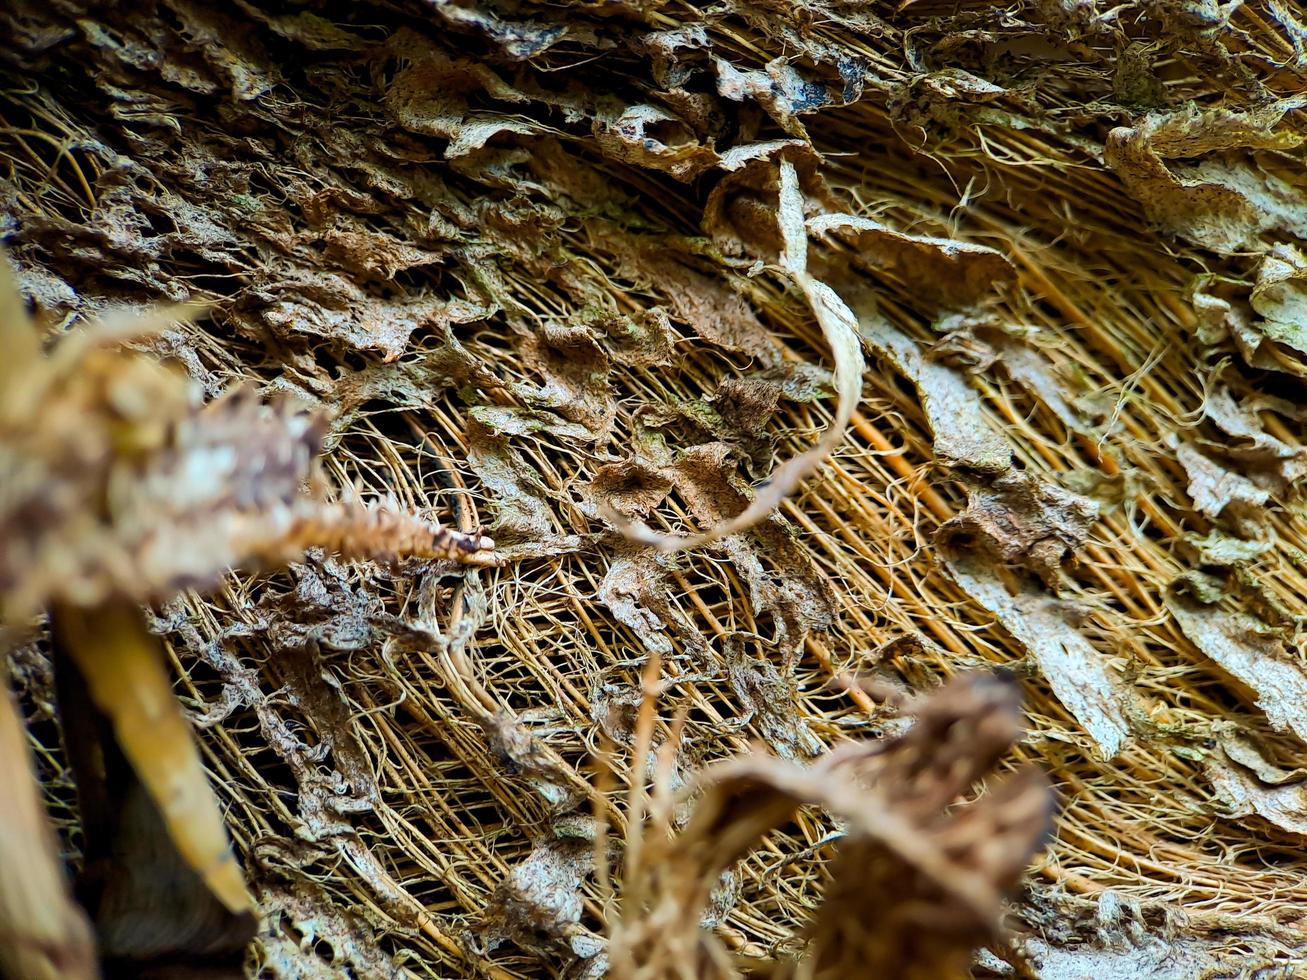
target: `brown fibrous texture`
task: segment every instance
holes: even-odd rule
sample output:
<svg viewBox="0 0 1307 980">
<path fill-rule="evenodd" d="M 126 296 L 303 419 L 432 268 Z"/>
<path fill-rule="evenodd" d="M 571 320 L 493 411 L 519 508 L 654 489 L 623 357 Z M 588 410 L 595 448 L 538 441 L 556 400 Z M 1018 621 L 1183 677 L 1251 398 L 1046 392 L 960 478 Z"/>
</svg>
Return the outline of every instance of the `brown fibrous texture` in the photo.
<svg viewBox="0 0 1307 980">
<path fill-rule="evenodd" d="M 1009 666 L 1023 688 L 1026 737 L 997 768 L 1040 762 L 1063 800 L 1049 846 L 1034 859 L 977 971 L 1027 964 L 1048 977 L 1288 969 L 1304 957 L 1307 671 L 1301 663 L 1303 418 L 1307 301 L 1304 87 L 1307 19 L 1284 0 L 791 3 L 241 3 L 221 8 L 188 0 L 109 5 L 56 0 L 2 5 L 0 230 L 48 352 L 114 309 L 198 302 L 207 313 L 86 357 L 130 358 L 186 378 L 186 401 L 112 399 L 117 411 L 215 420 L 250 396 L 246 446 L 269 426 L 321 440 L 325 502 L 421 516 L 497 548 L 486 568 L 311 550 L 284 572 L 227 574 L 206 528 L 158 504 L 185 550 L 86 576 L 0 570 L 23 615 L 77 587 L 149 602 L 263 919 L 248 965 L 269 975 L 581 976 L 600 972 L 621 893 L 631 794 L 662 765 L 672 794 L 723 759 L 764 754 L 808 770 L 845 743 L 901 737 L 907 724 L 881 689 L 923 694 L 972 667 Z M 839 891 L 847 841 L 834 810 L 805 804 L 743 853 L 706 905 L 713 962 L 766 973 L 816 947 L 811 911 Z M 660 555 L 625 538 L 613 514 L 669 535 L 701 534 L 743 512 L 778 465 L 810 449 L 837 414 L 828 337 L 786 258 L 781 175 L 798 182 L 810 276 L 853 314 L 868 367 L 846 438 L 764 521 L 702 548 Z M 78 843 L 41 632 L 9 658 L 50 809 L 74 866 Z M 63 455 L 42 460 L 32 485 L 64 486 Z M 644 712 L 648 658 L 660 658 L 658 712 Z M 674 803 L 669 820 L 682 833 L 696 811 Z"/>
</svg>

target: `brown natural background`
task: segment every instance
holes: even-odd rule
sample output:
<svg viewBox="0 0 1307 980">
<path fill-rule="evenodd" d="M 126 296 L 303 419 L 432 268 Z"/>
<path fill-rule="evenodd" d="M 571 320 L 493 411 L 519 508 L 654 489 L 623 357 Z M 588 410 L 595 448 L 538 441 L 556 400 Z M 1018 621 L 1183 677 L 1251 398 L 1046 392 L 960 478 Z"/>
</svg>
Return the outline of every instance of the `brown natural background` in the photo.
<svg viewBox="0 0 1307 980">
<path fill-rule="evenodd" d="M 494 537 L 512 561 L 495 569 L 347 563 L 319 553 L 273 577 L 231 576 L 216 593 L 180 598 L 152 611 L 262 914 L 249 968 L 276 977 L 584 976 L 601 970 L 629 776 L 646 658 L 661 657 L 658 732 L 685 711 L 672 781 L 753 747 L 803 762 L 844 741 L 899 734 L 902 717 L 841 677 L 854 673 L 917 694 L 966 669 L 1002 664 L 1019 674 L 1029 736 L 1010 761 L 1040 761 L 1061 798 L 1056 832 L 1011 906 L 1010 927 L 1042 977 L 1193 977 L 1292 965 L 1306 951 L 1307 752 L 1302 418 L 1307 367 L 1306 14 L 1290 0 L 1024 0 L 992 2 L 256 2 L 8 3 L 0 11 L 0 230 L 27 298 L 52 335 L 120 305 L 206 300 L 210 314 L 136 345 L 182 367 L 213 398 L 241 379 L 331 410 L 326 469 L 335 482 Z M 812 239 L 812 269 L 854 308 L 868 363 L 860 410 L 842 447 L 768 523 L 712 546 L 666 557 L 626 541 L 603 515 L 607 506 L 668 530 L 698 530 L 739 511 L 778 461 L 806 448 L 833 413 L 829 351 L 808 308 L 775 265 L 778 162 L 797 167 L 808 211 L 860 217 Z M 744 962 L 787 956 L 819 899 L 841 823 L 811 806 L 743 858 L 714 896 L 711 927 Z M 43 637 L 10 658 L 50 805 L 74 866 L 79 842 Z M 615 841 L 608 869 L 595 871 L 596 812 Z"/>
</svg>

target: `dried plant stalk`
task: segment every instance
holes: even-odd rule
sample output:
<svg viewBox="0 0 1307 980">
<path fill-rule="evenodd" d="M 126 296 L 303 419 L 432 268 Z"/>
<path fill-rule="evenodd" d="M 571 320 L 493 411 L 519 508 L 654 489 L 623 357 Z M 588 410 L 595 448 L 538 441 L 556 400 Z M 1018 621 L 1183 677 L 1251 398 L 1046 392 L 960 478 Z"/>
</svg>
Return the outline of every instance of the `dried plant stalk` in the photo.
<svg viewBox="0 0 1307 980">
<path fill-rule="evenodd" d="M 53 614 L 55 633 L 86 679 L 93 701 L 110 719 L 119 745 L 162 811 L 182 858 L 203 878 L 215 896 L 232 914 L 247 911 L 254 906 L 228 842 L 217 801 L 209 784 L 189 726 L 174 695 L 158 641 L 146 631 L 138 610 L 129 606 L 112 604 L 89 610 L 72 607 L 58 607 Z"/>
</svg>

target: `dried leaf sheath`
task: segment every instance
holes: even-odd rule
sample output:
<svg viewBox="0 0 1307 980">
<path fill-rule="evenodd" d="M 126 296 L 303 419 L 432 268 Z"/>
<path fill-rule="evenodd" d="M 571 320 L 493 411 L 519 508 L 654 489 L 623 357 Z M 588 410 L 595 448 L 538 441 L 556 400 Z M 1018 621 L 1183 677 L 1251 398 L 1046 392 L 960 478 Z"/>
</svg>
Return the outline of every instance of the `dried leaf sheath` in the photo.
<svg viewBox="0 0 1307 980">
<path fill-rule="evenodd" d="M 64 750 L 76 783 L 80 825 L 81 865 L 75 888 L 76 898 L 93 918 L 101 960 L 108 976 L 170 976 L 172 971 L 197 958 L 235 978 L 257 924 L 252 912 L 231 913 L 215 896 L 201 875 L 192 869 L 175 844 L 168 813 L 158 806 L 123 752 L 111 720 L 97 708 L 88 681 L 67 648 L 66 637 L 57 632 L 52 638 L 58 711 L 64 726 Z"/>
<path fill-rule="evenodd" d="M 948 809 L 994 767 L 1020 732 L 1019 699 L 1015 685 L 989 674 L 959 678 L 922 703 L 913 728 L 889 746 L 848 745 L 832 751 L 825 769 L 870 789 L 907 831 L 889 832 L 890 824 L 863 805 L 847 815 L 849 832 L 834 861 L 821 912 L 812 918 L 806 955 L 801 963 L 781 967 L 777 976 L 826 977 L 898 977 L 909 980 L 966 975 L 975 949 L 993 938 L 1003 895 L 1009 892 L 1052 829 L 1052 794 L 1044 771 L 1032 765 L 997 780 L 975 802 Z M 825 804 L 838 813 L 834 800 Z"/>
<path fill-rule="evenodd" d="M 967 977 L 977 948 L 993 940 L 1000 907 L 1000 890 L 1010 890 L 1047 832 L 1050 811 L 1048 782 L 1039 770 L 1028 769 L 1003 781 L 979 802 L 961 810 L 955 818 L 932 834 L 931 846 L 955 864 L 943 879 L 920 868 L 884 860 L 881 841 L 852 839 L 842 846 L 831 868 L 832 880 L 826 889 L 822 910 L 814 916 L 808 933 L 809 945 L 803 961 L 784 964 L 772 975 L 778 978 L 894 977 L 898 980 Z M 979 906 L 961 894 L 969 875 L 992 890 L 992 899 Z"/>
<path fill-rule="evenodd" d="M 21 717 L 6 683 L 0 686 L 0 975 L 28 980 L 90 980 L 98 975 L 91 932 L 83 912 L 72 900 L 56 840 L 39 796 Z"/>
<path fill-rule="evenodd" d="M 94 703 L 111 719 L 117 741 L 162 813 L 182 858 L 200 874 L 219 901 L 234 914 L 253 908 L 239 865 L 232 854 L 215 796 L 208 783 L 193 736 L 176 700 L 157 639 L 147 632 L 138 610 L 123 604 L 110 604 L 91 611 L 62 606 L 54 611 L 55 629 L 62 644 L 86 679 Z"/>
</svg>

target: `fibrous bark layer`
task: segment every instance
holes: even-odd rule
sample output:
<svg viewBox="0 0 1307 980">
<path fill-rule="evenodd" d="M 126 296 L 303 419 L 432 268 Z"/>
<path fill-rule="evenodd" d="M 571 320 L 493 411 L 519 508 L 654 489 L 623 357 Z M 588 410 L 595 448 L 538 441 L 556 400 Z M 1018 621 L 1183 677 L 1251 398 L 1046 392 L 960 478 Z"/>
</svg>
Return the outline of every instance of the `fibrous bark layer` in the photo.
<svg viewBox="0 0 1307 980">
<path fill-rule="evenodd" d="M 0 233 L 49 340 L 114 307 L 203 301 L 210 314 L 133 344 L 181 367 L 211 400 L 241 381 L 328 411 L 326 467 L 335 484 L 494 538 L 511 562 L 469 573 L 427 563 L 353 564 L 315 553 L 280 576 L 231 575 L 216 592 L 182 596 L 152 609 L 264 920 L 249 962 L 268 976 L 582 975 L 603 965 L 620 849 L 597 862 L 595 839 L 624 840 L 626 780 L 653 767 L 634 753 L 643 664 L 661 658 L 657 743 L 684 712 L 670 780 L 687 785 L 708 762 L 757 749 L 803 764 L 845 740 L 896 736 L 907 723 L 844 674 L 923 693 L 962 669 L 1003 664 L 1020 673 L 1030 736 L 1016 754 L 1049 770 L 1062 798 L 1055 837 L 1011 910 L 1015 939 L 980 962 L 1027 957 L 1044 976 L 1187 976 L 1288 963 L 1304 955 L 1307 673 L 1301 661 L 1303 412 L 1307 357 L 1306 17 L 1284 0 L 1030 0 L 1026 2 L 596 3 L 85 3 L 16 0 L 0 9 L 7 82 L 0 94 Z M 703 531 L 743 510 L 778 463 L 806 450 L 836 412 L 830 355 L 820 325 L 783 261 L 778 174 L 797 175 L 811 274 L 852 310 L 868 369 L 847 439 L 770 521 L 700 549 L 664 556 L 623 538 L 616 515 L 676 534 Z M 796 953 L 843 825 L 828 811 L 805 807 L 728 871 L 707 922 L 737 961 L 763 969 Z M 43 639 L 9 658 L 51 806 L 75 866 L 78 843 Z"/>
</svg>

